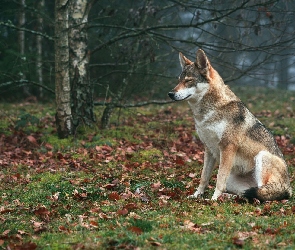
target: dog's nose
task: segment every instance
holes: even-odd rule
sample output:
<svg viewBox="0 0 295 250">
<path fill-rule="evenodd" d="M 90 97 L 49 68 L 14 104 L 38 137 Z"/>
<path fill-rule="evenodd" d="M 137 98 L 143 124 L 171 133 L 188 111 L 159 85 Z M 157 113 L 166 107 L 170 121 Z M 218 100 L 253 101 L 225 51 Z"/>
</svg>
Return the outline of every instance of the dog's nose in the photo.
<svg viewBox="0 0 295 250">
<path fill-rule="evenodd" d="M 174 99 L 174 97 L 175 93 L 173 92 L 169 92 L 168 95 L 173 101 Z"/>
</svg>

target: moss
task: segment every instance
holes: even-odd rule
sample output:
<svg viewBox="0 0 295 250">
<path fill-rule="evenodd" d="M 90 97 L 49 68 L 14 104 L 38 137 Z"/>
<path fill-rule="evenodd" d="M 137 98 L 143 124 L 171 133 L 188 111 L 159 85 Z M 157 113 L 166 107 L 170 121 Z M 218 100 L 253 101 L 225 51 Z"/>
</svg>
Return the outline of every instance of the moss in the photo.
<svg viewBox="0 0 295 250">
<path fill-rule="evenodd" d="M 49 144 L 53 146 L 54 150 L 68 150 L 74 147 L 78 146 L 78 142 L 73 139 L 75 138 L 71 137 L 64 139 L 59 139 L 57 135 L 47 135 L 42 138 L 43 142 L 49 143 Z"/>
<path fill-rule="evenodd" d="M 145 132 L 142 127 L 140 127 L 135 124 L 133 125 L 135 126 L 126 126 L 118 127 L 107 130 L 101 131 L 101 133 L 100 135 L 104 138 L 113 138 L 119 140 L 124 140 L 129 141 L 135 143 L 139 143 L 142 141 L 138 138 L 141 136 L 142 136 Z"/>
<path fill-rule="evenodd" d="M 5 120 L 1 120 L 0 118 L 0 134 L 4 134 L 4 135 L 8 136 L 12 134 L 12 131 L 8 130 L 9 122 Z"/>
<path fill-rule="evenodd" d="M 72 188 L 69 182 L 62 181 L 62 175 L 60 174 L 44 173 L 43 174 L 35 176 L 31 183 L 27 184 L 25 188 L 24 189 L 25 192 L 21 192 L 19 195 L 19 200 L 28 204 L 37 205 L 35 204 L 41 203 L 45 204 L 46 203 L 50 203 L 49 197 L 53 194 L 62 190 L 64 194 L 67 190 L 68 192 L 72 192 Z"/>
<path fill-rule="evenodd" d="M 132 160 L 133 161 L 140 163 L 147 162 L 147 161 L 152 163 L 157 162 L 162 158 L 163 158 L 163 153 L 159 150 L 155 148 L 150 149 L 144 150 L 138 152 L 133 155 Z"/>
</svg>

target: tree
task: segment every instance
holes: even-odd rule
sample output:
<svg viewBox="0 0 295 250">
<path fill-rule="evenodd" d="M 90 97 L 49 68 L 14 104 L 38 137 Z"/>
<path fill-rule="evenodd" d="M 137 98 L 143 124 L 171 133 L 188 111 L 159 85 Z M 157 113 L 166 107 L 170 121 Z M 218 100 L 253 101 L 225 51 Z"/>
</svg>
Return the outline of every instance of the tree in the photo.
<svg viewBox="0 0 295 250">
<path fill-rule="evenodd" d="M 217 69 L 221 72 L 227 83 L 251 84 L 269 86 L 272 82 L 276 87 L 280 81 L 289 84 L 294 83 L 294 66 L 292 62 L 295 39 L 293 0 L 253 0 L 237 1 L 231 0 L 225 3 L 220 0 L 205 1 L 151 0 L 127 1 L 111 0 L 88 1 L 76 0 L 58 0 L 54 2 L 45 0 L 44 14 L 35 6 L 35 1 L 27 0 L 24 9 L 27 21 L 22 25 L 14 24 L 18 17 L 17 10 L 21 9 L 21 2 L 4 0 L 0 17 L 0 46 L 1 50 L 0 73 L 0 89 L 7 91 L 18 86 L 31 84 L 51 91 L 53 84 L 56 84 L 57 124 L 60 138 L 75 134 L 79 126 L 92 124 L 94 120 L 92 94 L 94 93 L 97 104 L 105 105 L 101 121 L 102 128 L 110 125 L 110 117 L 117 107 L 130 107 L 150 103 L 162 103 L 168 90 L 175 84 L 174 78 L 179 71 L 177 59 L 178 50 L 193 58 L 198 47 L 204 49 Z M 26 67 L 23 71 L 23 61 L 19 60 L 22 56 L 15 43 L 18 32 L 24 32 L 26 36 L 25 51 Z M 40 65 L 43 64 L 43 78 L 40 78 L 40 72 L 30 65 Z M 44 18 L 42 30 L 36 28 L 40 15 Z M 52 58 L 53 43 L 55 39 L 55 58 Z M 51 13 L 56 9 L 55 21 Z M 20 79 L 19 72 L 23 72 L 24 78 Z M 40 54 L 40 47 L 34 44 L 44 45 Z M 53 70 L 56 66 L 56 74 L 53 79 Z M 56 37 L 52 34 L 55 26 Z M 21 90 L 17 94 L 22 95 Z"/>
<path fill-rule="evenodd" d="M 42 44 L 43 38 L 41 35 L 37 35 L 36 38 L 37 56 L 36 61 L 37 59 L 36 66 L 37 78 L 40 85 L 43 85 L 43 81 L 42 62 L 43 47 Z M 42 33 L 43 29 L 43 19 L 42 15 L 40 13 L 38 16 L 38 24 L 37 28 L 38 32 Z M 41 13 L 44 11 L 44 7 L 45 3 L 44 0 L 40 0 L 38 8 L 40 12 Z M 41 87 L 39 89 L 41 99 L 43 96 L 43 88 Z"/>
<path fill-rule="evenodd" d="M 69 59 L 71 90 L 71 97 L 72 119 L 74 132 L 81 123 L 88 126 L 92 125 L 95 120 L 93 109 L 93 88 L 90 82 L 88 68 L 89 61 L 88 40 L 88 36 L 86 28 L 88 21 L 88 16 L 92 6 L 97 0 L 88 1 L 80 0 L 72 1 L 69 4 L 69 47 L 70 55 Z"/>
<path fill-rule="evenodd" d="M 77 128 L 81 122 L 87 125 L 91 125 L 95 120 L 93 109 L 93 94 L 92 87 L 89 80 L 88 69 L 89 56 L 87 49 L 87 33 L 85 29 L 88 19 L 88 15 L 92 5 L 96 1 L 89 1 L 77 0 L 68 1 L 56 0 L 56 7 L 55 11 L 56 15 L 55 24 L 56 36 L 55 45 L 55 68 L 56 76 L 55 80 L 56 90 L 56 101 L 57 105 L 56 120 L 59 138 L 65 138 L 75 133 Z"/>
<path fill-rule="evenodd" d="M 73 134 L 72 113 L 71 106 L 71 88 L 70 84 L 69 63 L 69 50 L 68 27 L 68 0 L 55 0 L 55 84 L 56 106 L 56 120 L 57 130 L 59 138 L 67 138 L 68 136 Z"/>
<path fill-rule="evenodd" d="M 26 6 L 25 0 L 20 0 L 19 2 L 20 6 L 19 17 L 19 24 L 20 30 L 18 31 L 19 35 L 19 50 L 22 63 L 23 61 L 21 71 L 19 72 L 20 76 L 20 80 L 22 81 L 26 78 L 25 73 L 25 62 L 27 59 L 25 55 L 25 32 L 21 29 L 25 24 L 26 20 L 25 9 L 25 4 Z M 25 94 L 29 95 L 29 92 L 27 86 L 23 86 L 25 87 L 23 89 Z"/>
</svg>

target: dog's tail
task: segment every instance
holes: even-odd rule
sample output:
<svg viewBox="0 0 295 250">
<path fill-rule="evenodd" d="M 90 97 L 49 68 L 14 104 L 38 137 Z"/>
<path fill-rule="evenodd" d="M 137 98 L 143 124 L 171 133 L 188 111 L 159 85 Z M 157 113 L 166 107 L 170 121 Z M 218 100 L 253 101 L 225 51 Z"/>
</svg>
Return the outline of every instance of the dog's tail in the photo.
<svg viewBox="0 0 295 250">
<path fill-rule="evenodd" d="M 246 198 L 251 202 L 255 199 L 257 199 L 262 202 L 266 201 L 279 200 L 288 199 L 290 198 L 292 194 L 292 190 L 289 184 L 285 183 L 287 184 L 275 183 L 269 183 L 260 187 L 252 187 L 246 190 L 243 195 Z"/>
</svg>

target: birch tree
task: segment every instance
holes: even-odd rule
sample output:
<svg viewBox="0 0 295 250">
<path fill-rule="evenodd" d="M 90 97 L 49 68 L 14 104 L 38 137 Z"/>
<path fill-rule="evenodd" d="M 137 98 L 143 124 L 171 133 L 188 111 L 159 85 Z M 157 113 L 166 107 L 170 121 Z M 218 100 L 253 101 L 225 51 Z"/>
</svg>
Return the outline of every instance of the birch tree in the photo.
<svg viewBox="0 0 295 250">
<path fill-rule="evenodd" d="M 59 137 L 63 138 L 75 134 L 78 127 L 82 125 L 88 125 L 94 122 L 92 93 L 95 91 L 96 105 L 104 105 L 104 110 L 101 120 L 102 127 L 108 127 L 113 112 L 118 108 L 131 107 L 153 103 L 162 103 L 168 88 L 170 89 L 178 72 L 177 55 L 180 50 L 193 59 L 197 48 L 203 48 L 210 57 L 217 70 L 222 70 L 227 84 L 234 81 L 243 84 L 279 86 L 281 82 L 287 88 L 294 83 L 295 64 L 293 58 L 295 44 L 294 13 L 294 0 L 262 0 L 230 1 L 226 2 L 219 0 L 206 1 L 154 0 L 125 1 L 113 0 L 104 1 L 86 0 L 55 0 L 55 4 L 51 1 L 40 0 L 45 2 L 44 13 L 38 10 L 36 2 L 21 0 L 3 0 L 4 3 L 0 12 L 0 88 L 15 97 L 14 88 L 30 84 L 45 89 L 54 94 L 53 88 L 55 83 L 56 107 L 56 121 Z M 55 63 L 53 57 L 52 41 L 55 41 Z M 43 29 L 36 29 L 42 21 L 41 16 L 44 18 Z M 52 78 L 54 65 L 56 71 L 55 82 Z M 19 96 L 23 95 L 24 88 L 20 88 Z M 54 7 L 56 13 L 54 21 L 52 15 Z M 19 47 L 14 42 L 18 38 Z M 93 92 L 91 84 L 96 85 Z M 38 66 L 31 68 L 30 63 Z M 43 63 L 43 78 L 41 69 Z M 55 35 L 52 34 L 55 26 Z"/>
<path fill-rule="evenodd" d="M 56 0 L 55 5 L 55 60 L 55 69 L 56 101 L 57 109 L 56 116 L 57 130 L 60 138 L 65 138 L 71 135 L 75 134 L 77 127 L 81 124 L 91 125 L 95 120 L 93 110 L 93 93 L 89 78 L 88 70 L 89 56 L 87 46 L 87 31 L 85 27 L 88 21 L 88 15 L 92 5 L 96 0 L 89 1 L 85 0 Z"/>
<path fill-rule="evenodd" d="M 74 130 L 81 124 L 91 125 L 95 120 L 93 109 L 93 88 L 89 80 L 88 66 L 89 62 L 88 43 L 88 37 L 86 28 L 89 12 L 92 6 L 97 1 L 77 0 L 71 0 L 69 6 L 69 44 L 70 58 L 69 58 L 71 89 L 72 115 Z"/>
<path fill-rule="evenodd" d="M 71 108 L 71 95 L 70 93 L 71 89 L 70 85 L 69 64 L 69 50 L 68 27 L 68 0 L 55 0 L 55 84 L 56 106 L 56 122 L 57 130 L 59 138 L 66 138 L 73 133 L 72 115 Z"/>
</svg>

